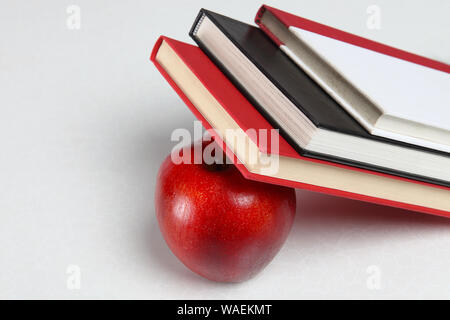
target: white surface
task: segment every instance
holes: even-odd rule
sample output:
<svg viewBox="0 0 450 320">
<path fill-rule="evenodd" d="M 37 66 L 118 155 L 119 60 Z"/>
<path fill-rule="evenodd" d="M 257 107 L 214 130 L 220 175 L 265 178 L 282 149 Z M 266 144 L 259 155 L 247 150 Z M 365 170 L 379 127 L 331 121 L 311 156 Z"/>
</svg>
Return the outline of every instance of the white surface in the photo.
<svg viewBox="0 0 450 320">
<path fill-rule="evenodd" d="M 154 218 L 153 197 L 156 174 L 160 163 L 174 144 L 170 140 L 170 133 L 177 128 L 192 128 L 193 116 L 147 59 L 154 42 L 161 33 L 183 40 L 188 40 L 187 32 L 201 6 L 250 22 L 260 3 L 248 1 L 207 1 L 171 2 L 131 1 L 123 2 L 77 0 L 81 10 L 81 30 L 66 29 L 66 7 L 73 3 L 58 1 L 0 1 L 0 91 L 0 244 L 0 298 L 357 298 L 450 298 L 450 220 L 299 191 L 298 215 L 288 242 L 270 266 L 253 280 L 237 285 L 211 283 L 191 273 L 170 253 L 160 235 Z M 373 2 L 353 1 L 339 8 L 332 2 L 276 1 L 280 8 L 301 7 L 307 17 L 328 20 L 339 26 L 341 22 L 348 28 L 365 29 L 366 6 Z M 81 290 L 68 290 L 66 269 L 71 264 L 81 268 Z M 411 10 L 413 16 L 427 8 L 382 4 L 386 16 Z M 371 279 L 368 271 L 381 270 L 381 290 L 369 290 L 366 281 Z"/>
</svg>

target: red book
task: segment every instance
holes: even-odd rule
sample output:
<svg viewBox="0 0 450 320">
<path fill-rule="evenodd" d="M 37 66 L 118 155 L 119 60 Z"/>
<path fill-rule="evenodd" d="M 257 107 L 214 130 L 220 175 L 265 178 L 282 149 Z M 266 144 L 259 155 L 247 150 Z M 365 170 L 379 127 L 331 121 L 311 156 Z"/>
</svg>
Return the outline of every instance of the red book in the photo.
<svg viewBox="0 0 450 320">
<path fill-rule="evenodd" d="M 235 164 L 245 178 L 259 181 L 315 191 L 338 196 L 432 214 L 450 217 L 450 189 L 445 187 L 390 175 L 300 156 L 273 128 L 265 119 L 204 53 L 197 47 L 165 37 L 160 37 L 153 48 L 151 59 L 161 73 L 193 113 L 214 136 L 218 143 L 222 144 L 228 156 L 239 160 Z M 265 130 L 279 140 L 278 150 L 270 144 L 264 144 L 248 130 Z M 271 156 L 278 160 L 276 170 L 267 167 L 267 159 Z M 233 139 L 237 139 L 237 143 L 229 137 L 226 130 L 233 130 L 234 134 Z"/>
<path fill-rule="evenodd" d="M 416 53 L 411 52 L 356 35 L 267 6 L 262 6 L 258 12 L 255 21 L 259 26 L 274 42 L 278 47 L 361 125 L 372 135 L 444 152 L 450 154 L 450 112 L 448 106 L 450 102 L 450 61 L 434 46 L 427 51 L 416 46 Z M 444 33 L 441 33 L 442 41 L 446 41 Z M 422 33 L 416 37 L 426 37 Z"/>
<path fill-rule="evenodd" d="M 403 50 L 362 37 L 316 22 L 272 7 L 263 4 L 258 11 L 254 21 L 279 45 L 283 44 L 283 40 L 274 34 L 266 24 L 262 23 L 261 19 L 265 12 L 268 11 L 287 27 L 295 27 L 315 33 L 344 42 L 394 57 L 448 73 L 450 73 L 450 65 L 444 62 L 433 59 Z"/>
</svg>

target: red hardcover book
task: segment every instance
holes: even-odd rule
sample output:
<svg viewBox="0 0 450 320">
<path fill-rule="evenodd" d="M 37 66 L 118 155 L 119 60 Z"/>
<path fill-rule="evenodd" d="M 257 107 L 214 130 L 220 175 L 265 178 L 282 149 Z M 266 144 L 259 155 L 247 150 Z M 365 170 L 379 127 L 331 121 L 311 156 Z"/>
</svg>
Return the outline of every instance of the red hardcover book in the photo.
<svg viewBox="0 0 450 320">
<path fill-rule="evenodd" d="M 235 164 L 245 178 L 263 182 L 310 190 L 343 197 L 437 215 L 450 217 L 450 188 L 353 167 L 301 156 L 283 139 L 254 107 L 203 52 L 197 47 L 165 37 L 160 37 L 156 43 L 150 58 L 164 77 L 193 113 L 212 134 L 223 147 L 229 157 L 238 160 Z M 270 144 L 263 144 L 260 139 L 249 133 L 249 129 L 269 132 L 279 141 L 277 149 Z M 267 169 L 261 160 L 271 156 L 277 160 L 277 170 Z M 230 139 L 227 130 L 234 130 L 233 139 L 237 138 L 238 142 Z M 256 153 L 258 161 L 251 161 Z"/>
<path fill-rule="evenodd" d="M 430 48 L 426 56 L 411 52 L 375 41 L 306 19 L 302 17 L 267 6 L 261 6 L 255 19 L 260 28 L 275 42 L 282 51 L 317 83 L 363 127 L 372 135 L 404 142 L 410 144 L 450 153 L 450 112 L 448 106 L 450 102 L 450 65 L 447 57 L 441 54 L 438 48 Z M 424 53 L 420 46 L 416 46 L 416 51 Z M 440 35 L 445 41 L 446 35 L 443 31 Z M 426 36 L 422 34 L 416 37 Z"/>
<path fill-rule="evenodd" d="M 287 27 L 296 27 L 302 29 L 328 37 L 360 47 L 374 51 L 400 59 L 404 60 L 448 73 L 450 73 L 450 65 L 444 62 L 433 59 L 403 50 L 362 37 L 316 22 L 275 8 L 266 5 L 262 5 L 255 18 L 255 22 L 279 45 L 283 44 L 283 41 L 272 32 L 261 20 L 262 17 L 266 11 L 270 12 L 272 14 Z"/>
</svg>

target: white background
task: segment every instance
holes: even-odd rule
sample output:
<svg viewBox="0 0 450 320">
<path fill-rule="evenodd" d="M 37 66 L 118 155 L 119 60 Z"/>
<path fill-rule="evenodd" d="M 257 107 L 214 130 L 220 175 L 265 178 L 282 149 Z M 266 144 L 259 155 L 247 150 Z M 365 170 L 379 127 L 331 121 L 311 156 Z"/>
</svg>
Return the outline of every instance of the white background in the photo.
<svg viewBox="0 0 450 320">
<path fill-rule="evenodd" d="M 160 234 L 156 223 L 153 202 L 155 179 L 159 165 L 174 145 L 169 136 L 176 127 L 192 129 L 194 117 L 149 61 L 150 51 L 157 37 L 162 34 L 192 43 L 187 34 L 199 9 L 204 7 L 252 23 L 260 1 L 87 1 L 10 1 L 0 0 L 0 298 L 190 298 L 194 299 L 265 298 L 450 298 L 450 220 L 302 191 L 298 191 L 297 217 L 289 239 L 278 256 L 258 277 L 241 284 L 224 284 L 209 282 L 190 272 L 171 254 Z M 413 4 L 409 1 L 295 1 L 270 2 L 275 6 L 333 26 L 412 50 L 448 57 L 448 35 L 443 34 L 443 20 L 449 9 L 447 1 L 429 1 Z M 366 8 L 372 4 L 378 4 L 382 11 L 381 30 L 368 30 Z M 81 30 L 68 30 L 66 7 L 76 3 L 81 9 Z M 78 265 L 81 271 L 81 290 L 69 290 L 66 285 L 69 265 Z M 370 283 L 380 272 L 380 290 L 371 290 Z"/>
</svg>

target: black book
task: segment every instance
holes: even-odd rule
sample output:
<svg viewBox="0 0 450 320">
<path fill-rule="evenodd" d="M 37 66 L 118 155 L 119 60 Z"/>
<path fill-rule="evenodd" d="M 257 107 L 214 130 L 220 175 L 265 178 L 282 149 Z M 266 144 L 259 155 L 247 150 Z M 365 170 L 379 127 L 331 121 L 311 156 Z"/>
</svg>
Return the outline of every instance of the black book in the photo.
<svg viewBox="0 0 450 320">
<path fill-rule="evenodd" d="M 331 97 L 301 69 L 269 38 L 258 28 L 202 8 L 191 30 L 190 34 L 200 47 L 218 66 L 254 105 L 281 133 L 301 155 L 376 171 L 446 186 L 450 186 L 450 157 L 447 153 L 371 135 Z"/>
</svg>

